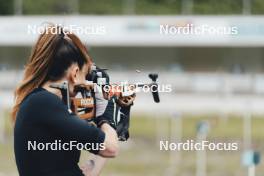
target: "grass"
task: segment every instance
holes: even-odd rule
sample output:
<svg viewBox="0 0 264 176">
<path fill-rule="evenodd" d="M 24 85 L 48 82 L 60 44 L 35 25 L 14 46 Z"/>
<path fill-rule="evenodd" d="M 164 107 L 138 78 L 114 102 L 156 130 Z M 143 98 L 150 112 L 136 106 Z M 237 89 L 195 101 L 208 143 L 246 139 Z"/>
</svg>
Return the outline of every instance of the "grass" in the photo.
<svg viewBox="0 0 264 176">
<path fill-rule="evenodd" d="M 185 114 L 187 115 L 183 115 L 182 127 L 183 131 L 183 138 L 190 138 L 188 137 L 194 138 L 196 135 L 196 130 L 198 122 L 203 121 L 207 121 L 210 125 L 210 131 L 208 135 L 209 138 L 227 139 L 231 139 L 236 138 L 242 140 L 243 128 L 243 119 L 240 117 L 235 115 L 231 115 L 231 117 L 222 117 L 214 114 L 210 115 L 204 115 L 196 116 Z M 156 134 L 157 128 L 161 128 L 161 126 L 165 126 L 167 133 L 166 135 L 168 135 L 171 126 L 170 125 L 174 121 L 169 117 L 154 119 L 156 118 L 146 117 L 147 116 L 140 118 L 132 118 L 131 127 L 131 132 L 134 137 L 142 137 L 150 139 L 154 139 Z M 264 119 L 259 116 L 253 116 L 252 125 L 252 138 L 255 140 L 259 140 L 264 138 L 264 130 L 263 125 Z"/>
<path fill-rule="evenodd" d="M 117 158 L 109 160 L 102 174 L 104 176 L 108 175 L 123 176 L 140 176 L 171 175 L 190 176 L 195 175 L 196 167 L 196 151 L 173 151 L 171 152 L 159 150 L 158 140 L 161 139 L 165 140 L 170 138 L 171 129 L 177 131 L 176 124 L 177 120 L 173 120 L 168 117 L 156 118 L 145 115 L 141 116 L 136 114 L 131 118 L 131 128 L 130 133 L 131 137 L 129 141 L 121 144 L 121 150 L 120 154 Z M 196 126 L 201 120 L 206 121 L 210 124 L 210 128 L 208 136 L 208 141 L 238 142 L 240 146 L 238 151 L 227 152 L 225 151 L 207 151 L 207 176 L 234 175 L 244 176 L 247 172 L 245 167 L 241 165 L 241 156 L 243 149 L 243 118 L 231 114 L 229 117 L 222 117 L 217 115 L 211 114 L 196 116 L 184 114 L 182 120 L 182 140 L 192 139 L 196 139 Z M 7 141 L 3 144 L 0 145 L 0 175 L 10 176 L 17 175 L 16 166 L 15 166 L 12 142 L 12 129 L 11 124 L 6 119 L 6 127 L 7 131 L 5 132 Z M 264 118 L 256 116 L 254 116 L 252 120 L 252 139 L 253 147 L 262 153 L 264 152 L 264 143 L 262 139 L 264 138 L 264 130 L 263 126 L 264 122 Z M 263 162 L 256 169 L 256 175 L 259 175 L 264 172 Z M 83 163 L 89 156 L 89 152 L 83 152 L 80 163 Z M 172 125 L 173 122 L 175 126 Z"/>
</svg>

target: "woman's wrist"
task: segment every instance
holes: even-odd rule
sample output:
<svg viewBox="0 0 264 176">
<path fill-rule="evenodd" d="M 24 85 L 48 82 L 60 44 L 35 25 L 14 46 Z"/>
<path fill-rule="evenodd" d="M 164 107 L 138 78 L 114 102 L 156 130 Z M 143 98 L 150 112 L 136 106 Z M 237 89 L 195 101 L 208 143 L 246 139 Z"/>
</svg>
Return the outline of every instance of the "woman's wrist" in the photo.
<svg viewBox="0 0 264 176">
<path fill-rule="evenodd" d="M 103 121 L 99 127 L 100 128 L 103 130 L 104 129 L 108 129 L 113 127 L 107 122 L 109 121 Z"/>
</svg>

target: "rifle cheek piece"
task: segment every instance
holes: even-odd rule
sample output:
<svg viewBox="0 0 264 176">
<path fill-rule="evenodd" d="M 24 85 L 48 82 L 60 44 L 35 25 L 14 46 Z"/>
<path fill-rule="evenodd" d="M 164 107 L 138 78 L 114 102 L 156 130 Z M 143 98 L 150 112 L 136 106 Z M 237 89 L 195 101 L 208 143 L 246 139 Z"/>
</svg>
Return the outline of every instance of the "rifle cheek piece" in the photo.
<svg viewBox="0 0 264 176">
<path fill-rule="evenodd" d="M 92 118 L 95 117 L 95 107 L 94 109 L 95 104 L 95 100 L 93 94 L 93 85 L 89 84 L 83 84 L 77 85 L 73 88 L 76 93 L 80 92 L 82 97 L 80 98 L 74 97 L 76 98 L 71 98 L 70 95 L 69 90 L 69 86 L 68 81 L 64 81 L 64 82 L 60 84 L 56 83 L 51 84 L 50 87 L 53 88 L 59 89 L 61 92 L 63 101 L 67 106 L 69 112 L 72 113 L 74 112 L 76 114 L 81 118 L 83 119 L 87 119 L 87 120 Z"/>
<path fill-rule="evenodd" d="M 52 88 L 59 89 L 61 92 L 63 101 L 67 106 L 67 110 L 68 108 L 69 113 L 72 113 L 71 107 L 70 96 L 69 89 L 69 85 L 68 81 L 65 81 L 60 84 L 58 83 L 54 83 L 49 86 Z"/>
</svg>

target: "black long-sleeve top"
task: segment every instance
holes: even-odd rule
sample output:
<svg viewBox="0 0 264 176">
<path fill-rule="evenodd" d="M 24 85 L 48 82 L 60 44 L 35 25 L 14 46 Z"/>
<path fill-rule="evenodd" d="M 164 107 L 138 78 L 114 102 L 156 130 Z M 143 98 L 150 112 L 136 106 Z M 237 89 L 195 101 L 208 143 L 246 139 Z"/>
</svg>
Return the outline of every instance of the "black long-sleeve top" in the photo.
<svg viewBox="0 0 264 176">
<path fill-rule="evenodd" d="M 20 176 L 83 176 L 78 164 L 80 156 L 80 150 L 74 148 L 71 150 L 60 150 L 57 144 L 57 150 L 52 150 L 51 147 L 43 149 L 43 144 L 52 143 L 56 142 L 62 144 L 69 143 L 73 141 L 84 144 L 96 144 L 103 143 L 105 138 L 105 133 L 76 116 L 69 113 L 66 106 L 60 98 L 54 94 L 53 94 L 42 88 L 37 88 L 24 99 L 17 114 L 14 132 L 14 146 L 16 162 L 19 173 Z M 34 151 L 32 146 L 33 146 L 34 142 L 40 146 Z M 98 152 L 98 148 L 89 150 L 91 152 L 97 154 Z"/>
</svg>

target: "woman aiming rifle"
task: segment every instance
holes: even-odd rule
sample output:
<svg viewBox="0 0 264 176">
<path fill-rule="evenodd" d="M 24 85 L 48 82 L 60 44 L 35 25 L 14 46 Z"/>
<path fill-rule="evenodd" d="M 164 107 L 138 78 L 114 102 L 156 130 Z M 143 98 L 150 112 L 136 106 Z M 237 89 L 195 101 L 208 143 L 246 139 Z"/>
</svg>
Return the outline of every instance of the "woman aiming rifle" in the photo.
<svg viewBox="0 0 264 176">
<path fill-rule="evenodd" d="M 67 81 L 69 85 L 70 98 L 76 95 L 74 91 L 74 85 L 85 83 L 85 77 L 90 71 L 91 60 L 86 49 L 77 36 L 71 33 L 67 33 L 60 27 L 50 26 L 39 38 L 36 44 L 32 49 L 32 53 L 25 68 L 24 77 L 22 81 L 17 88 L 15 94 L 15 105 L 13 109 L 13 117 L 15 121 L 14 134 L 14 146 L 16 162 L 20 176 L 83 176 L 85 172 L 92 175 L 98 175 L 105 161 L 104 158 L 115 157 L 118 152 L 118 139 L 113 120 L 114 102 L 110 100 L 107 103 L 101 114 L 99 114 L 95 121 L 97 127 L 89 124 L 68 111 L 67 106 L 63 103 L 61 91 L 50 86 L 55 83 L 58 84 Z M 75 147 L 70 148 L 65 147 L 55 150 L 50 145 L 56 141 L 61 145 L 68 144 L 72 141 L 83 144 L 104 144 L 102 148 L 93 147 L 88 151 L 102 157 L 98 157 L 94 161 L 96 167 L 85 168 L 83 172 L 78 165 L 80 155 L 80 151 Z"/>
</svg>

